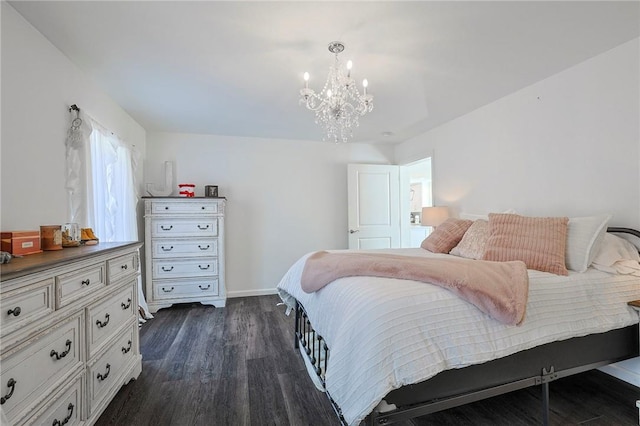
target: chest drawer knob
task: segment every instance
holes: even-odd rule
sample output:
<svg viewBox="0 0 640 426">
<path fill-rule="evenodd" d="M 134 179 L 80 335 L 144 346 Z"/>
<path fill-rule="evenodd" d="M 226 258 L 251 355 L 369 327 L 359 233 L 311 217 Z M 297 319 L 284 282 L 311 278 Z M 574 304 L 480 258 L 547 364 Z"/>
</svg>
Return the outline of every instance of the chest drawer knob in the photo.
<svg viewBox="0 0 640 426">
<path fill-rule="evenodd" d="M 90 279 L 87 279 L 82 281 L 81 282 L 82 285 L 88 285 L 86 286 L 90 285 Z"/>
<path fill-rule="evenodd" d="M 168 231 L 172 229 L 173 227 L 173 225 L 171 225 L 167 227 L 166 227 L 163 225 L 161 225 L 161 229 L 165 231 Z"/>
<path fill-rule="evenodd" d="M 169 268 L 164 267 L 166 266 L 162 266 L 162 270 L 165 272 L 169 272 L 173 270 L 175 268 L 172 266 Z"/>
<path fill-rule="evenodd" d="M 10 378 L 7 383 L 7 387 L 11 389 L 10 390 L 8 394 L 3 397 L 0 398 L 0 405 L 4 404 L 5 402 L 11 398 L 15 389 L 15 386 L 17 382 L 14 378 Z"/>
<path fill-rule="evenodd" d="M 110 319 L 110 315 L 108 313 L 106 314 L 105 315 L 105 322 L 101 322 L 100 320 L 96 320 L 96 324 L 99 328 L 103 328 L 104 327 L 108 324 Z"/>
<path fill-rule="evenodd" d="M 123 310 L 127 310 L 131 305 L 131 299 L 129 298 L 128 297 L 127 304 L 123 303 L 121 303 L 121 306 Z"/>
<path fill-rule="evenodd" d="M 132 346 L 132 342 L 130 339 L 128 342 L 128 346 L 127 348 L 123 347 L 121 349 L 123 354 L 125 354 L 129 352 L 131 350 Z"/>
<path fill-rule="evenodd" d="M 73 403 L 69 403 L 68 408 L 69 413 L 68 414 L 62 421 L 55 419 L 52 424 L 52 426 L 62 426 L 68 423 L 71 418 L 73 415 L 74 406 Z"/>
<path fill-rule="evenodd" d="M 198 265 L 201 270 L 206 270 L 210 268 L 210 265 L 207 265 L 203 267 L 202 265 Z"/>
<path fill-rule="evenodd" d="M 170 248 L 165 248 L 165 246 L 161 246 L 161 249 L 166 252 L 173 250 L 174 247 L 172 246 L 168 247 Z"/>
<path fill-rule="evenodd" d="M 204 287 L 201 285 L 199 285 L 199 288 L 202 290 L 207 290 L 212 286 L 208 285 L 205 287 Z"/>
<path fill-rule="evenodd" d="M 13 309 L 9 309 L 7 312 L 7 315 L 12 315 L 16 317 L 20 315 L 21 311 L 21 309 L 19 306 Z"/>
<path fill-rule="evenodd" d="M 103 381 L 109 376 L 110 370 L 110 364 L 106 364 L 106 371 L 104 375 L 100 373 L 98 373 L 96 377 L 97 377 L 98 380 Z"/>
<path fill-rule="evenodd" d="M 163 292 L 168 293 L 174 290 L 174 287 L 171 287 L 168 289 L 164 287 L 162 287 Z"/>
<path fill-rule="evenodd" d="M 199 249 L 203 251 L 208 250 L 210 247 L 210 245 L 208 245 L 205 247 L 204 247 L 200 245 L 198 245 Z"/>
<path fill-rule="evenodd" d="M 56 351 L 52 349 L 50 353 L 50 357 L 54 358 L 57 360 L 59 360 L 63 358 L 68 355 L 71 349 L 71 344 L 72 344 L 71 340 L 67 340 L 65 346 L 66 344 L 66 350 L 61 353 L 59 353 Z"/>
<path fill-rule="evenodd" d="M 121 265 L 121 269 L 126 270 L 128 269 L 128 267 L 125 263 L 124 265 Z"/>
<path fill-rule="evenodd" d="M 203 227 L 202 225 L 198 224 L 198 228 L 201 230 L 205 230 L 209 228 L 209 225 L 207 225 Z"/>
</svg>

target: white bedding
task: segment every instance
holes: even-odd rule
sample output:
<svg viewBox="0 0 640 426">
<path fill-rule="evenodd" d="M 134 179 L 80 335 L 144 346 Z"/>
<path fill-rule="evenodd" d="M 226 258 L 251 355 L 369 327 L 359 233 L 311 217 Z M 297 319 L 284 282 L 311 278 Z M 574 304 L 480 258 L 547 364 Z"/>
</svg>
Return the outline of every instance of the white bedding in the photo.
<svg viewBox="0 0 640 426">
<path fill-rule="evenodd" d="M 637 314 L 627 306 L 627 301 L 640 299 L 640 278 L 627 275 L 614 275 L 590 268 L 584 273 L 571 273 L 566 277 L 530 270 L 529 298 L 525 320 L 521 326 L 508 326 L 491 319 L 476 308 L 440 287 L 413 281 L 372 277 L 350 277 L 337 280 L 315 293 L 307 294 L 300 289 L 300 278 L 307 254 L 291 267 L 278 286 L 280 296 L 288 306 L 295 307 L 295 298 L 302 303 L 315 329 L 326 341 L 331 351 L 326 374 L 326 389 L 339 406 L 348 425 L 356 425 L 371 412 L 387 393 L 396 388 L 425 380 L 444 370 L 463 367 L 501 357 L 545 343 L 624 327 L 638 322 Z M 447 256 L 420 249 L 396 249 L 377 251 L 412 256 Z"/>
</svg>

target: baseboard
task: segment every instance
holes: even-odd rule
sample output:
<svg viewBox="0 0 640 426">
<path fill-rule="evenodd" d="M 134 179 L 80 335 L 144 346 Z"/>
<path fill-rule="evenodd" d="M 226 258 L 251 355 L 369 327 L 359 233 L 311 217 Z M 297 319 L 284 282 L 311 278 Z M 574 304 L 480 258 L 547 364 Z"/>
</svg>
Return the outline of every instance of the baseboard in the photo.
<svg viewBox="0 0 640 426">
<path fill-rule="evenodd" d="M 247 297 L 252 296 L 273 295 L 278 293 L 276 287 L 271 289 L 250 290 L 230 291 L 227 292 L 227 297 L 230 298 Z"/>
<path fill-rule="evenodd" d="M 602 371 L 615 377 L 638 387 L 640 387 L 640 357 L 639 357 L 612 364 L 599 368 Z"/>
</svg>

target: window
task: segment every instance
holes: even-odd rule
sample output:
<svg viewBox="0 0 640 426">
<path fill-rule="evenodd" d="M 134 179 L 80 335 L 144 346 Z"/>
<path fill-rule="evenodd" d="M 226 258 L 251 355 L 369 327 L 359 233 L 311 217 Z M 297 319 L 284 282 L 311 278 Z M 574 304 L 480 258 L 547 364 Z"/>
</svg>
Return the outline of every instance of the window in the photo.
<svg viewBox="0 0 640 426">
<path fill-rule="evenodd" d="M 135 149 L 127 144 L 118 137 L 93 120 L 86 116 L 75 105 L 69 110 L 75 112 L 76 116 L 69 130 L 66 142 L 66 159 L 67 165 L 66 188 L 68 192 L 69 212 L 70 222 L 78 223 L 82 227 L 90 227 L 101 242 L 121 242 L 138 240 L 137 223 L 137 197 L 135 174 L 137 161 Z M 138 281 L 138 302 L 145 314 L 144 318 L 153 318 L 147 307 L 139 276 Z"/>
<path fill-rule="evenodd" d="M 91 227 L 100 240 L 105 242 L 128 241 L 138 240 L 136 213 L 137 197 L 134 179 L 134 166 L 135 162 L 133 149 L 116 136 L 92 120 L 91 125 L 93 129 L 90 135 L 87 153 L 87 226 Z"/>
</svg>

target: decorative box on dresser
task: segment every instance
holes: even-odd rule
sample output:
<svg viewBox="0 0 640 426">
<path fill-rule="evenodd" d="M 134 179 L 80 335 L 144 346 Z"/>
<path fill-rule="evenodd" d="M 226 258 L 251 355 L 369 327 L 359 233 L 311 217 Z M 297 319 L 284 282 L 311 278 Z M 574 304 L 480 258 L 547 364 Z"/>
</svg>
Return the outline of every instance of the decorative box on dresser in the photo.
<svg viewBox="0 0 640 426">
<path fill-rule="evenodd" d="M 35 424 L 60 425 L 81 425 L 94 423 L 123 384 L 138 377 L 142 369 L 141 355 L 139 350 L 137 285 L 140 272 L 139 251 L 141 243 L 104 243 L 36 254 L 14 259 L 0 268 L 0 389 L 2 417 L 11 425 Z"/>
<path fill-rule="evenodd" d="M 226 200 L 222 198 L 196 197 L 151 197 L 145 199 L 146 289 L 146 301 L 151 312 L 179 303 L 198 302 L 224 308 L 226 302 L 225 275 L 225 233 L 224 229 L 225 205 Z"/>
</svg>

